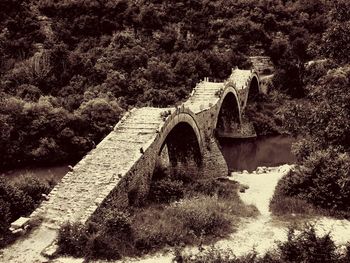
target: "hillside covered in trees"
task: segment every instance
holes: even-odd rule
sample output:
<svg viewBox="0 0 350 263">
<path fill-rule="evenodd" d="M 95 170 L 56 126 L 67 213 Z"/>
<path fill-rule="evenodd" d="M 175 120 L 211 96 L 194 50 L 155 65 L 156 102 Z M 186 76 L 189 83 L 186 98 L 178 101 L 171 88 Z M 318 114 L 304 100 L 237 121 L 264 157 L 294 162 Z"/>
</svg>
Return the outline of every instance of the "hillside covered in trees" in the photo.
<svg viewBox="0 0 350 263">
<path fill-rule="evenodd" d="M 110 131 L 123 113 L 131 107 L 148 105 L 157 106 L 175 105 L 186 97 L 197 82 L 206 77 L 222 80 L 228 76 L 233 66 L 247 69 L 251 66 L 248 56 L 262 54 L 270 55 L 277 69 L 272 85 L 272 89 L 279 90 L 293 98 L 301 98 L 309 94 L 316 96 L 319 89 L 322 95 L 323 86 L 328 84 L 317 79 L 327 71 L 323 68 L 315 70 L 312 80 L 305 78 L 305 61 L 328 58 L 327 64 L 330 68 L 349 62 L 349 5 L 346 1 L 308 0 L 240 0 L 236 1 L 210 0 L 159 1 L 155 0 L 65 0 L 61 1 L 47 0 L 5 0 L 0 2 L 0 94 L 0 165 L 1 169 L 32 164 L 50 164 L 78 160 Z M 346 66 L 333 73 L 340 71 L 350 72 Z"/>
</svg>

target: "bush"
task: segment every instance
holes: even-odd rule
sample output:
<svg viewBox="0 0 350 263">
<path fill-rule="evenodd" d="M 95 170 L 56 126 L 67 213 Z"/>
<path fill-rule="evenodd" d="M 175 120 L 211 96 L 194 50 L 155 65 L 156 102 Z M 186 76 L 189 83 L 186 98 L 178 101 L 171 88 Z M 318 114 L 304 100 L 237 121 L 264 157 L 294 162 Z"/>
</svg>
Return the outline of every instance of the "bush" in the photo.
<svg viewBox="0 0 350 263">
<path fill-rule="evenodd" d="M 290 229 L 288 233 L 288 237 L 287 241 L 280 243 L 275 251 L 271 251 L 263 256 L 258 256 L 256 252 L 254 251 L 247 255 L 242 257 L 236 257 L 231 250 L 223 250 L 218 248 L 212 247 L 197 254 L 185 254 L 178 251 L 174 260 L 175 262 L 190 263 L 198 263 L 202 262 L 215 263 L 291 263 L 303 262 L 311 263 L 341 263 L 348 262 L 349 256 L 349 245 L 344 255 L 339 253 L 329 233 L 323 236 L 316 236 L 315 229 L 311 226 L 306 226 L 297 236 L 294 229 Z"/>
<path fill-rule="evenodd" d="M 64 254 L 71 255 L 75 257 L 84 257 L 86 253 L 86 245 L 89 238 L 89 234 L 87 230 L 83 224 L 79 223 L 65 223 L 59 230 L 57 243 L 59 247 L 59 251 L 57 252 Z"/>
<path fill-rule="evenodd" d="M 282 178 L 278 184 L 276 191 L 285 196 L 294 197 L 301 199 L 321 208 L 348 213 L 350 212 L 350 189 L 349 185 L 350 163 L 350 156 L 345 153 L 339 153 L 334 149 L 330 148 L 326 150 L 319 150 L 313 153 L 304 161 L 303 165 L 292 171 Z"/>
<path fill-rule="evenodd" d="M 180 218 L 185 228 L 194 233 L 198 237 L 202 235 L 206 236 L 213 235 L 220 236 L 221 234 L 228 233 L 232 231 L 231 227 L 232 227 L 231 223 L 232 217 L 229 216 L 230 211 L 230 207 L 227 203 L 219 202 L 217 197 L 208 197 L 204 196 L 193 199 L 186 199 L 177 204 L 169 209 L 170 214 L 176 217 Z"/>
<path fill-rule="evenodd" d="M 212 196 L 210 197 L 216 196 L 223 199 L 238 200 L 239 198 L 237 192 L 237 185 L 235 182 L 227 180 L 223 181 L 221 181 L 213 179 L 201 179 L 197 180 L 187 184 L 186 187 L 185 192 L 186 190 L 186 196 L 192 197 L 200 195 Z"/>
<path fill-rule="evenodd" d="M 6 204 L 6 207 L 9 208 L 8 221 L 11 222 L 15 220 L 21 216 L 26 215 L 31 212 L 35 208 L 34 203 L 31 197 L 26 194 L 26 193 L 7 182 L 4 178 L 0 178 L 0 200 L 2 200 L 2 204 Z"/>
<path fill-rule="evenodd" d="M 304 215 L 302 216 L 310 215 L 314 215 L 318 213 L 319 211 L 311 204 L 304 200 L 297 197 L 293 197 L 287 196 L 278 191 L 275 191 L 275 192 L 269 206 L 270 210 L 274 215 L 283 216 L 287 216 L 293 214 Z"/>
<path fill-rule="evenodd" d="M 125 237 L 129 237 L 130 239 L 132 238 L 132 234 L 131 221 L 129 214 L 119 211 L 107 211 L 109 212 L 104 214 L 104 227 L 106 231 L 112 235 L 119 235 L 117 236 L 125 235 Z"/>
<path fill-rule="evenodd" d="M 184 193 L 183 188 L 183 184 L 181 181 L 175 180 L 171 180 L 170 178 L 166 178 L 158 181 L 153 181 L 151 184 L 149 194 L 149 200 L 159 203 L 169 203 L 180 199 L 183 198 Z"/>
<path fill-rule="evenodd" d="M 15 187 L 22 191 L 26 194 L 31 197 L 33 201 L 37 204 L 42 200 L 42 194 L 48 194 L 51 190 L 53 187 L 53 182 L 51 182 L 51 184 L 47 181 L 40 180 L 40 179 L 31 174 L 27 174 L 23 175 L 18 179 L 14 182 Z"/>
<path fill-rule="evenodd" d="M 59 248 L 58 253 L 70 255 L 75 257 L 79 257 L 109 259 L 119 259 L 123 255 L 128 255 L 132 249 L 133 233 L 131 226 L 131 221 L 128 214 L 118 211 L 111 211 L 103 210 L 103 217 L 93 218 L 99 222 L 89 222 L 85 225 L 80 223 L 67 223 L 60 228 L 58 236 L 58 244 Z"/>
<path fill-rule="evenodd" d="M 280 256 L 280 260 L 287 262 L 318 262 L 322 263 L 331 262 L 337 262 L 340 256 L 336 251 L 336 246 L 331 238 L 329 233 L 321 237 L 317 236 L 314 227 L 310 226 L 306 226 L 306 227 L 299 235 L 295 235 L 295 229 L 290 229 L 288 233 L 288 240 L 285 242 L 279 245 Z"/>
</svg>

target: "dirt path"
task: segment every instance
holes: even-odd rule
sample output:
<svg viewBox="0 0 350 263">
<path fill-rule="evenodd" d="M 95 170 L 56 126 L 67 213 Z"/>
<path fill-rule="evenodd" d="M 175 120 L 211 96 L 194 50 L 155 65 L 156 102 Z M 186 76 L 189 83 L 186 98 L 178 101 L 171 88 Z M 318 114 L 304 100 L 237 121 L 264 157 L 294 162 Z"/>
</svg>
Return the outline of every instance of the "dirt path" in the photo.
<svg viewBox="0 0 350 263">
<path fill-rule="evenodd" d="M 45 227 L 42 227 L 32 231 L 29 235 L 19 239 L 13 244 L 1 251 L 0 252 L 0 262 L 22 263 L 27 262 L 36 262 L 40 263 L 49 261 L 40 254 L 56 237 L 56 233 L 57 232 Z"/>
<path fill-rule="evenodd" d="M 269 208 L 269 204 L 274 192 L 276 186 L 281 177 L 288 172 L 292 166 L 284 165 L 279 167 L 263 169 L 257 172 L 249 173 L 233 173 L 230 178 L 250 187 L 244 192 L 239 194 L 244 203 L 256 205 L 261 214 L 256 218 L 249 218 L 242 221 L 240 228 L 227 239 L 217 242 L 214 246 L 224 249 L 230 249 L 238 256 L 248 253 L 255 249 L 259 254 L 263 254 L 276 246 L 276 241 L 282 241 L 286 240 L 288 222 L 280 221 L 271 215 Z M 331 231 L 333 239 L 338 246 L 345 245 L 350 239 L 350 221 L 346 220 L 339 220 L 323 217 L 309 220 L 309 222 L 314 223 L 318 234 L 324 234 Z M 2 259 L 0 254 L 0 260 L 7 259 L 3 262 L 43 262 L 41 261 L 27 261 L 30 257 L 33 251 L 26 251 L 25 247 L 32 247 L 30 239 L 17 242 L 12 248 L 11 254 L 5 252 Z M 166 253 L 143 257 L 144 258 L 125 259 L 121 262 L 164 263 L 171 262 L 174 256 L 171 251 Z M 35 239 L 43 242 L 38 242 L 37 247 L 40 251 L 48 239 L 54 238 L 47 232 L 39 232 L 32 233 L 43 238 Z M 75 260 L 66 258 L 65 260 L 61 259 L 54 262 L 79 262 Z M 186 252 L 196 252 L 197 249 L 191 248 L 186 248 Z M 25 257 L 26 261 L 22 261 Z"/>
<path fill-rule="evenodd" d="M 269 204 L 274 192 L 276 186 L 279 180 L 290 170 L 291 166 L 287 165 L 283 165 L 279 167 L 265 169 L 266 172 L 258 173 L 233 173 L 231 179 L 250 187 L 244 193 L 240 193 L 241 199 L 247 204 L 252 204 L 256 206 L 261 214 L 256 218 L 251 218 L 243 220 L 239 229 L 227 239 L 217 242 L 214 246 L 224 249 L 229 249 L 233 251 L 236 256 L 244 255 L 255 249 L 259 254 L 263 254 L 276 246 L 276 241 L 285 241 L 287 238 L 287 228 L 288 222 L 278 222 L 278 219 L 272 216 L 269 210 Z M 339 220 L 323 217 L 309 220 L 309 222 L 314 223 L 318 234 L 322 235 L 331 231 L 333 239 L 338 246 L 345 245 L 350 239 L 350 222 L 347 220 Z M 129 260 L 133 262 L 151 263 L 156 262 L 171 262 L 173 255 L 169 253 L 165 255 L 160 255 L 141 259 Z M 186 252 L 196 252 L 196 249 L 188 248 Z"/>
</svg>

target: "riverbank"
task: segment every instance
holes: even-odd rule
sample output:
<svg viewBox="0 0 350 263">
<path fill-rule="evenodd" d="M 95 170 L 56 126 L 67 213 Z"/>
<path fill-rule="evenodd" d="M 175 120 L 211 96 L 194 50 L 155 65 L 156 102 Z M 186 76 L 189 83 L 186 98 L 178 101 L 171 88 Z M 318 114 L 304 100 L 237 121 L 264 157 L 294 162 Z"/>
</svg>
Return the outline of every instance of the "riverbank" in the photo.
<svg viewBox="0 0 350 263">
<path fill-rule="evenodd" d="M 282 165 L 282 166 L 257 170 L 251 173 L 235 172 L 231 174 L 230 179 L 250 187 L 238 195 L 246 205 L 255 205 L 261 214 L 255 218 L 249 218 L 241 222 L 238 230 L 228 238 L 218 241 L 214 246 L 224 250 L 231 250 L 237 256 L 242 256 L 255 250 L 258 254 L 262 255 L 271 250 L 276 248 L 276 242 L 282 242 L 287 240 L 288 227 L 295 224 L 295 220 L 287 222 L 271 214 L 269 210 L 269 205 L 278 181 L 288 172 L 291 167 L 290 165 Z M 307 223 L 313 224 L 318 235 L 324 235 L 331 231 L 331 236 L 337 246 L 342 250 L 350 239 L 350 221 L 346 220 L 340 220 L 328 217 L 320 217 L 316 216 L 311 218 L 310 217 L 298 220 L 299 226 L 302 227 Z M 128 262 L 139 262 L 146 263 L 161 262 L 163 263 L 172 262 L 174 255 L 174 251 L 166 251 L 165 254 L 159 254 L 142 258 L 124 259 Z M 198 248 L 190 247 L 184 249 L 186 254 L 191 254 L 199 252 Z M 211 247 L 204 247 L 205 250 Z M 115 261 L 119 263 L 124 261 Z"/>
</svg>

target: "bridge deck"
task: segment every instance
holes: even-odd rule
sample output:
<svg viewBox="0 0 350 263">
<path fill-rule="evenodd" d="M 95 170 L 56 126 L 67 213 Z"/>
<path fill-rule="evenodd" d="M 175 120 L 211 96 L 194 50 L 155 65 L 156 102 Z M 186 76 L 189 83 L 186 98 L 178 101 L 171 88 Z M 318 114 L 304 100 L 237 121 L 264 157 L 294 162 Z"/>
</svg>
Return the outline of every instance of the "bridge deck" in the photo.
<svg viewBox="0 0 350 263">
<path fill-rule="evenodd" d="M 199 83 L 195 89 L 191 97 L 185 103 L 185 107 L 186 107 L 190 108 L 193 112 L 197 114 L 201 112 L 205 109 L 217 104 L 220 98 L 218 94 L 220 90 L 220 89 L 224 89 L 224 83 L 220 82 L 221 83 L 208 82 L 202 81 L 204 82 Z"/>
<path fill-rule="evenodd" d="M 161 114 L 165 109 L 145 107 L 132 111 L 129 116 L 120 122 L 116 127 L 96 148 L 86 155 L 84 159 L 75 166 L 73 172 L 68 173 L 49 195 L 50 199 L 43 204 L 36 212 L 44 219 L 45 223 L 52 227 L 57 227 L 62 223 L 68 220 L 75 221 L 85 221 L 95 210 L 112 189 L 116 186 L 121 177 L 127 173 L 134 164 L 142 155 L 140 151 L 141 146 L 145 151 L 149 142 L 154 140 L 158 130 L 163 122 Z"/>
</svg>

